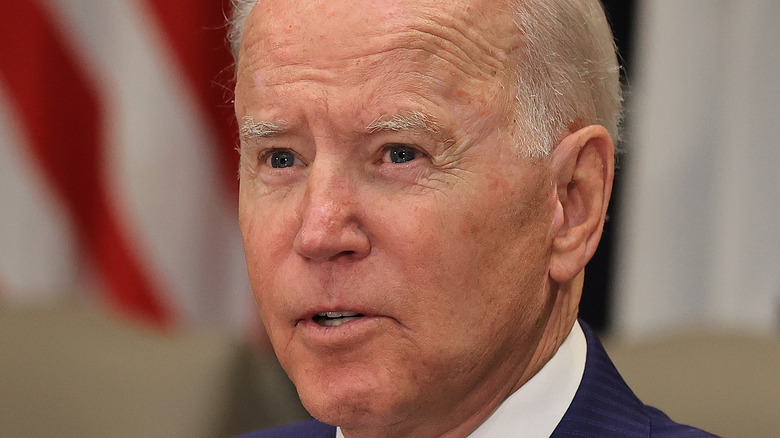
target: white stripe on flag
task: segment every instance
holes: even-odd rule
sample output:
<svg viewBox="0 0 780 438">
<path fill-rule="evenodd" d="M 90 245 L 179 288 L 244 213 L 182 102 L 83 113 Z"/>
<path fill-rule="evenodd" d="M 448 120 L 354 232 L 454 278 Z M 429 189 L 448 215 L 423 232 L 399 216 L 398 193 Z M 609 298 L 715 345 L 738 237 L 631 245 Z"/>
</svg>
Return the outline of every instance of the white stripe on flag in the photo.
<svg viewBox="0 0 780 438">
<path fill-rule="evenodd" d="M 232 199 L 226 199 L 219 176 L 213 144 L 215 139 L 179 71 L 146 10 L 137 1 L 111 0 L 96 2 L 88 0 L 54 0 L 51 4 L 95 79 L 106 109 L 107 174 L 110 191 L 129 235 L 144 258 L 140 263 L 167 294 L 164 300 L 173 303 L 177 314 L 190 321 L 213 324 L 243 325 L 254 311 L 248 289 Z"/>
<path fill-rule="evenodd" d="M 4 84 L 0 82 L 0 172 L 0 277 L 2 281 L 2 300 L 10 304 L 30 304 L 56 301 L 77 288 L 79 266 L 73 231 L 63 206 L 46 185 L 40 171 L 27 154 L 26 140 L 19 127 L 19 123 L 4 89 Z"/>
</svg>

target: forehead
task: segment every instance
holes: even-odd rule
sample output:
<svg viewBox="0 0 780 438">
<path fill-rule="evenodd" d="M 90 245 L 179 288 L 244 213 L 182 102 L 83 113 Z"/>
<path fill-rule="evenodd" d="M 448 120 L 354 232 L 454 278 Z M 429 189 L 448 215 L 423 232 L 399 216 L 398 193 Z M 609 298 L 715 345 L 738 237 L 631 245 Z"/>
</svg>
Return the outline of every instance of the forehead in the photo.
<svg viewBox="0 0 780 438">
<path fill-rule="evenodd" d="M 240 118 L 248 111 L 262 118 L 271 118 L 278 113 L 308 111 L 293 108 L 302 102 L 325 102 L 331 114 L 343 114 L 340 118 L 368 123 L 383 112 L 393 113 L 399 107 L 431 113 L 456 111 L 464 119 L 476 120 L 471 127 L 487 133 L 495 123 L 509 115 L 513 95 L 509 59 L 520 41 L 512 14 L 502 0 L 415 0 L 260 0 L 248 18 L 239 58 L 236 92 L 237 112 Z M 307 98 L 290 99 L 293 90 L 303 91 Z"/>
<path fill-rule="evenodd" d="M 260 0 L 248 18 L 243 38 L 238 72 L 249 63 L 254 69 L 269 68 L 306 64 L 316 68 L 326 68 L 399 49 L 427 52 L 470 75 L 493 74 L 504 66 L 517 41 L 517 32 L 509 9 L 502 0 L 394 0 Z"/>
</svg>

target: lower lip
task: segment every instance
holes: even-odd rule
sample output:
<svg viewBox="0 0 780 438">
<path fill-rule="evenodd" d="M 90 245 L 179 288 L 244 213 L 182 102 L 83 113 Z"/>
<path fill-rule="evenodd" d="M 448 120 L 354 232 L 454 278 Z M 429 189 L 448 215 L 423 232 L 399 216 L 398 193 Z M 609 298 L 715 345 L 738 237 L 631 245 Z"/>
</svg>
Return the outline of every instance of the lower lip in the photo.
<svg viewBox="0 0 780 438">
<path fill-rule="evenodd" d="M 295 327 L 297 333 L 305 343 L 314 348 L 345 348 L 354 346 L 366 341 L 377 334 L 381 333 L 380 328 L 381 324 L 389 318 L 370 315 L 366 315 L 337 326 L 322 326 L 310 318 L 298 321 Z"/>
</svg>

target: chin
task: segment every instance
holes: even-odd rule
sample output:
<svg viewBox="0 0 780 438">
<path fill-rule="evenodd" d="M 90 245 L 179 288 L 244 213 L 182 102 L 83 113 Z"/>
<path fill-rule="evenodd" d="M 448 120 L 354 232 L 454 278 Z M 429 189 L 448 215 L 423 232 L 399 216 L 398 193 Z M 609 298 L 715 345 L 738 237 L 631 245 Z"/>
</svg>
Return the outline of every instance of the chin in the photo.
<svg viewBox="0 0 780 438">
<path fill-rule="evenodd" d="M 325 423 L 349 429 L 354 428 L 382 428 L 399 420 L 400 394 L 396 393 L 392 384 L 383 382 L 376 372 L 365 376 L 355 372 L 335 371 L 328 373 L 312 373 L 310 368 L 305 379 L 294 379 L 302 404 L 312 416 Z M 334 379 L 328 378 L 327 374 L 338 376 Z"/>
<path fill-rule="evenodd" d="M 388 400 L 383 396 L 375 393 L 341 391 L 331 392 L 324 392 L 316 387 L 314 390 L 298 391 L 303 405 L 312 416 L 325 423 L 346 428 L 356 428 L 377 427 L 388 422 L 382 419 L 388 419 L 392 410 L 380 405 L 376 402 Z"/>
<path fill-rule="evenodd" d="M 301 400 L 304 406 L 312 416 L 322 422 L 333 425 L 343 427 L 365 427 L 371 422 L 376 420 L 375 411 L 375 407 L 370 405 L 364 400 L 359 400 L 354 397 L 343 398 L 339 397 L 324 396 L 320 393 L 312 397 L 301 395 Z"/>
</svg>

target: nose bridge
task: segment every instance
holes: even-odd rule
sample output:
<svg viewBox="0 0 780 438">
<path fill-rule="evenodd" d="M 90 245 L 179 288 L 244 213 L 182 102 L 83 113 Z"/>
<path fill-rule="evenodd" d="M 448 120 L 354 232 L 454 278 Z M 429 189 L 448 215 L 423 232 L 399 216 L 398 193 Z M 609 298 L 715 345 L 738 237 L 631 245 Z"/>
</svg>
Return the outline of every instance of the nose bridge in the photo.
<svg viewBox="0 0 780 438">
<path fill-rule="evenodd" d="M 306 258 L 320 260 L 330 259 L 340 254 L 365 254 L 368 249 L 368 240 L 360 228 L 359 217 L 359 209 L 356 186 L 348 168 L 340 164 L 338 160 L 322 159 L 313 163 L 310 168 L 300 213 L 301 223 L 295 242 L 296 251 Z"/>
<path fill-rule="evenodd" d="M 307 181 L 302 214 L 303 222 L 302 226 L 321 226 L 325 225 L 329 228 L 333 227 L 344 221 L 349 214 L 350 207 L 354 200 L 354 191 L 345 168 L 341 166 L 334 160 L 316 161 L 311 167 Z"/>
</svg>

